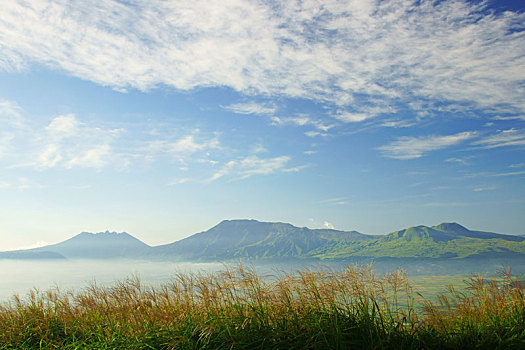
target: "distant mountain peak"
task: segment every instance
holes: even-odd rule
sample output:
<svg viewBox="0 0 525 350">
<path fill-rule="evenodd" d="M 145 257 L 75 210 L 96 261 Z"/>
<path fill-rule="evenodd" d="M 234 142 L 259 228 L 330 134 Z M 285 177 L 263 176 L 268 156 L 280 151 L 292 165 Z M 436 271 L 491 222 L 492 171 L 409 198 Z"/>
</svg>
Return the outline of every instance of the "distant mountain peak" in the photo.
<svg viewBox="0 0 525 350">
<path fill-rule="evenodd" d="M 107 231 L 92 233 L 94 232 L 82 232 L 79 234 L 75 236 L 77 237 L 124 237 L 134 237 L 132 236 L 126 232 L 118 232 L 106 230 Z"/>
<path fill-rule="evenodd" d="M 432 227 L 433 229 L 441 231 L 456 232 L 467 232 L 471 231 L 469 230 L 465 227 L 455 222 L 450 222 L 452 223 L 442 223 L 436 226 Z"/>
</svg>

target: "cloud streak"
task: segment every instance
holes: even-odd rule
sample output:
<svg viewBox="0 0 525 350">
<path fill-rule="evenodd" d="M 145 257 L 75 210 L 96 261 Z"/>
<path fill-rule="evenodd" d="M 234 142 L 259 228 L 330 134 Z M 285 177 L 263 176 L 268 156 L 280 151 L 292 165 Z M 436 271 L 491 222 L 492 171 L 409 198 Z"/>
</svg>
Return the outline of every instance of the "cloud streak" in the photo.
<svg viewBox="0 0 525 350">
<path fill-rule="evenodd" d="M 0 69 L 7 71 L 19 70 L 36 63 L 63 70 L 75 76 L 120 90 L 132 88 L 146 90 L 162 85 L 184 90 L 213 86 L 228 87 L 245 94 L 275 95 L 310 99 L 342 106 L 359 105 L 372 99 L 384 101 L 388 104 L 402 103 L 409 107 L 408 100 L 458 102 L 466 111 L 472 107 L 493 111 L 504 110 L 521 116 L 525 112 L 524 91 L 525 38 L 523 34 L 525 15 L 508 11 L 503 14 L 490 13 L 482 4 L 461 0 L 430 1 L 372 0 L 337 1 L 288 1 L 279 3 L 246 0 L 181 2 L 154 0 L 129 4 L 120 1 L 34 0 L 30 2 L 10 1 L 4 3 L 0 16 Z M 371 116 L 358 111 L 339 114 L 341 121 L 360 122 Z M 238 104 L 237 112 L 268 114 L 272 108 L 258 111 Z"/>
<path fill-rule="evenodd" d="M 419 158 L 423 156 L 427 153 L 433 151 L 453 146 L 474 137 L 478 134 L 474 132 L 464 132 L 452 135 L 439 136 L 435 135 L 419 137 L 401 137 L 387 145 L 378 148 L 383 154 L 386 157 L 405 160 Z"/>
<path fill-rule="evenodd" d="M 148 142 L 144 150 L 147 158 L 152 159 L 162 155 L 168 155 L 173 159 L 179 161 L 183 161 L 188 157 L 198 152 L 203 152 L 220 147 L 220 141 L 215 137 L 210 139 L 202 140 L 197 140 L 193 134 L 189 134 L 181 137 L 175 140 L 162 139 L 158 139 Z"/>
<path fill-rule="evenodd" d="M 494 135 L 489 136 L 481 140 L 477 141 L 472 144 L 477 145 L 483 148 L 488 149 L 493 148 L 513 146 L 525 146 L 525 130 L 513 129 L 507 129 L 509 130 L 504 130 Z"/>
<path fill-rule="evenodd" d="M 223 109 L 231 111 L 238 114 L 249 114 L 262 115 L 271 114 L 275 113 L 277 109 L 276 106 L 269 104 L 261 104 L 253 102 L 249 102 L 247 103 L 241 103 L 233 104 L 226 106 L 221 106 Z"/>
<path fill-rule="evenodd" d="M 243 179 L 256 175 L 268 175 L 277 172 L 282 171 L 286 172 L 288 170 L 285 166 L 292 159 L 288 156 L 282 156 L 271 158 L 260 158 L 255 155 L 251 155 L 242 159 L 236 160 L 232 160 L 228 162 L 208 180 L 209 183 L 228 175 Z"/>
</svg>

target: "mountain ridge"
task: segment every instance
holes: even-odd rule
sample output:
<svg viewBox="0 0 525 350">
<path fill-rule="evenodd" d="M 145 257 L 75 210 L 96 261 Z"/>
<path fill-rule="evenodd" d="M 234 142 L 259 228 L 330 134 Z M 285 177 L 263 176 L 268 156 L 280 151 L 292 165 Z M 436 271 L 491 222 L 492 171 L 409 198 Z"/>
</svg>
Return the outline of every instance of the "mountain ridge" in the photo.
<svg viewBox="0 0 525 350">
<path fill-rule="evenodd" d="M 107 231 L 95 233 L 82 232 L 70 238 L 58 243 L 32 249 L 13 251 L 12 253 L 23 255 L 50 255 L 61 256 L 65 258 L 86 258 L 103 259 L 125 257 L 136 257 L 143 256 L 151 247 L 133 236 L 125 232 L 120 233 Z"/>
<path fill-rule="evenodd" d="M 62 242 L 38 248 L 8 252 L 0 252 L 0 258 L 26 258 L 30 259 L 47 258 L 59 259 L 66 258 L 93 258 L 97 259 L 120 258 L 133 258 L 202 261 L 223 261 L 246 258 L 260 260 L 285 259 L 340 260 L 358 258 L 425 258 L 454 259 L 490 256 L 525 256 L 525 237 L 480 231 L 473 231 L 455 222 L 430 226 L 418 225 L 381 235 L 364 234 L 357 231 L 343 231 L 332 229 L 312 229 L 281 222 L 262 222 L 251 219 L 224 220 L 208 230 L 197 233 L 183 239 L 164 245 L 150 246 L 124 231 L 120 233 L 107 231 L 96 233 L 82 232 Z"/>
</svg>

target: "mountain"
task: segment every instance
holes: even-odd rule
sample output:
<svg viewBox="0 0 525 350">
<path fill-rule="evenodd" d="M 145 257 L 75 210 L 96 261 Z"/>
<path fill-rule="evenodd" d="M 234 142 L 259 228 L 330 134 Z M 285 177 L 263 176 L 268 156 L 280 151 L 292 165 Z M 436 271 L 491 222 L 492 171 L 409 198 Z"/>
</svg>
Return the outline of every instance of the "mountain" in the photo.
<svg viewBox="0 0 525 350">
<path fill-rule="evenodd" d="M 430 227 L 420 225 L 382 235 L 368 235 L 353 231 L 344 231 L 301 228 L 285 223 L 260 222 L 253 220 L 226 220 L 207 231 L 201 232 L 179 241 L 166 245 L 152 248 L 153 253 L 158 257 L 188 260 L 224 260 L 244 258 L 261 259 L 294 259 L 299 258 L 329 260 L 359 259 L 368 258 L 464 258 L 525 256 L 525 237 L 470 230 L 456 223 L 445 223 Z"/>
<path fill-rule="evenodd" d="M 154 247 L 154 253 L 158 256 L 192 260 L 221 260 L 248 257 L 257 259 L 262 258 L 292 258 L 303 257 L 309 252 L 324 246 L 341 242 L 350 244 L 376 238 L 375 236 L 365 235 L 355 231 L 343 231 L 323 229 L 310 229 L 305 227 L 301 228 L 285 223 L 260 222 L 255 220 L 225 220 L 209 230 L 195 234 L 179 241 L 166 245 Z"/>
<path fill-rule="evenodd" d="M 245 258 L 271 261 L 285 259 L 345 260 L 352 259 L 435 259 L 514 258 L 525 259 L 525 237 L 470 230 L 456 223 L 444 223 L 430 227 L 421 225 L 407 228 L 384 235 L 368 235 L 353 231 L 344 231 L 325 229 L 311 229 L 278 222 L 261 222 L 254 220 L 225 220 L 210 229 L 169 244 L 151 247 L 126 233 L 104 232 L 94 234 L 84 232 L 60 243 L 34 249 L 0 253 L 0 258 L 21 259 L 49 259 L 82 258 L 104 259 L 109 258 L 142 258 L 187 261 L 225 261 Z"/>
<path fill-rule="evenodd" d="M 366 258 L 471 258 L 494 257 L 513 257 L 520 256 L 525 258 L 525 237 L 470 230 L 456 223 L 443 223 L 434 227 L 417 226 L 393 232 L 365 244 L 349 245 L 341 244 L 331 249 L 321 249 L 311 253 L 311 256 L 321 259 L 345 259 L 353 257 Z"/>
<path fill-rule="evenodd" d="M 97 259 L 126 257 L 124 258 L 136 258 L 148 254 L 151 248 L 150 246 L 125 232 L 120 233 L 105 231 L 107 232 L 93 233 L 83 232 L 65 241 L 55 244 L 19 252 L 38 254 L 50 253 L 53 254 L 58 254 L 66 258 L 92 258 Z"/>
</svg>

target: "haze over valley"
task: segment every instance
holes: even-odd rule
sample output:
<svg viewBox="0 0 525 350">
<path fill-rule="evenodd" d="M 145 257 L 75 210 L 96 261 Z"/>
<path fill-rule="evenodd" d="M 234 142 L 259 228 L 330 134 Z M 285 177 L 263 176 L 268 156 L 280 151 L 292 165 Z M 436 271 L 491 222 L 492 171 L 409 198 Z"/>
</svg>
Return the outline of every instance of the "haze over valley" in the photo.
<svg viewBox="0 0 525 350">
<path fill-rule="evenodd" d="M 254 220 L 225 220 L 210 229 L 169 244 L 150 246 L 127 233 L 106 232 L 94 233 L 83 232 L 60 243 L 26 250 L 0 252 L 0 266 L 4 266 L 7 272 L 15 261 L 27 267 L 43 264 L 48 267 L 49 282 L 39 281 L 43 287 L 52 282 L 62 285 L 79 287 L 94 279 L 107 283 L 139 273 L 147 282 L 154 283 L 169 279 L 182 269 L 193 271 L 201 269 L 212 269 L 244 263 L 267 272 L 273 269 L 289 270 L 303 266 L 330 266 L 337 269 L 350 265 L 370 265 L 381 274 L 400 267 L 412 276 L 423 275 L 439 275 L 480 273 L 494 274 L 503 266 L 513 266 L 515 274 L 525 273 L 525 237 L 470 230 L 456 223 L 443 223 L 432 227 L 417 226 L 381 235 L 368 235 L 353 231 L 340 231 L 332 229 L 317 229 L 301 228 L 285 223 L 261 222 Z M 11 291 L 30 288 L 26 282 L 12 283 Z M 69 277 L 65 271 L 77 270 Z"/>
</svg>

